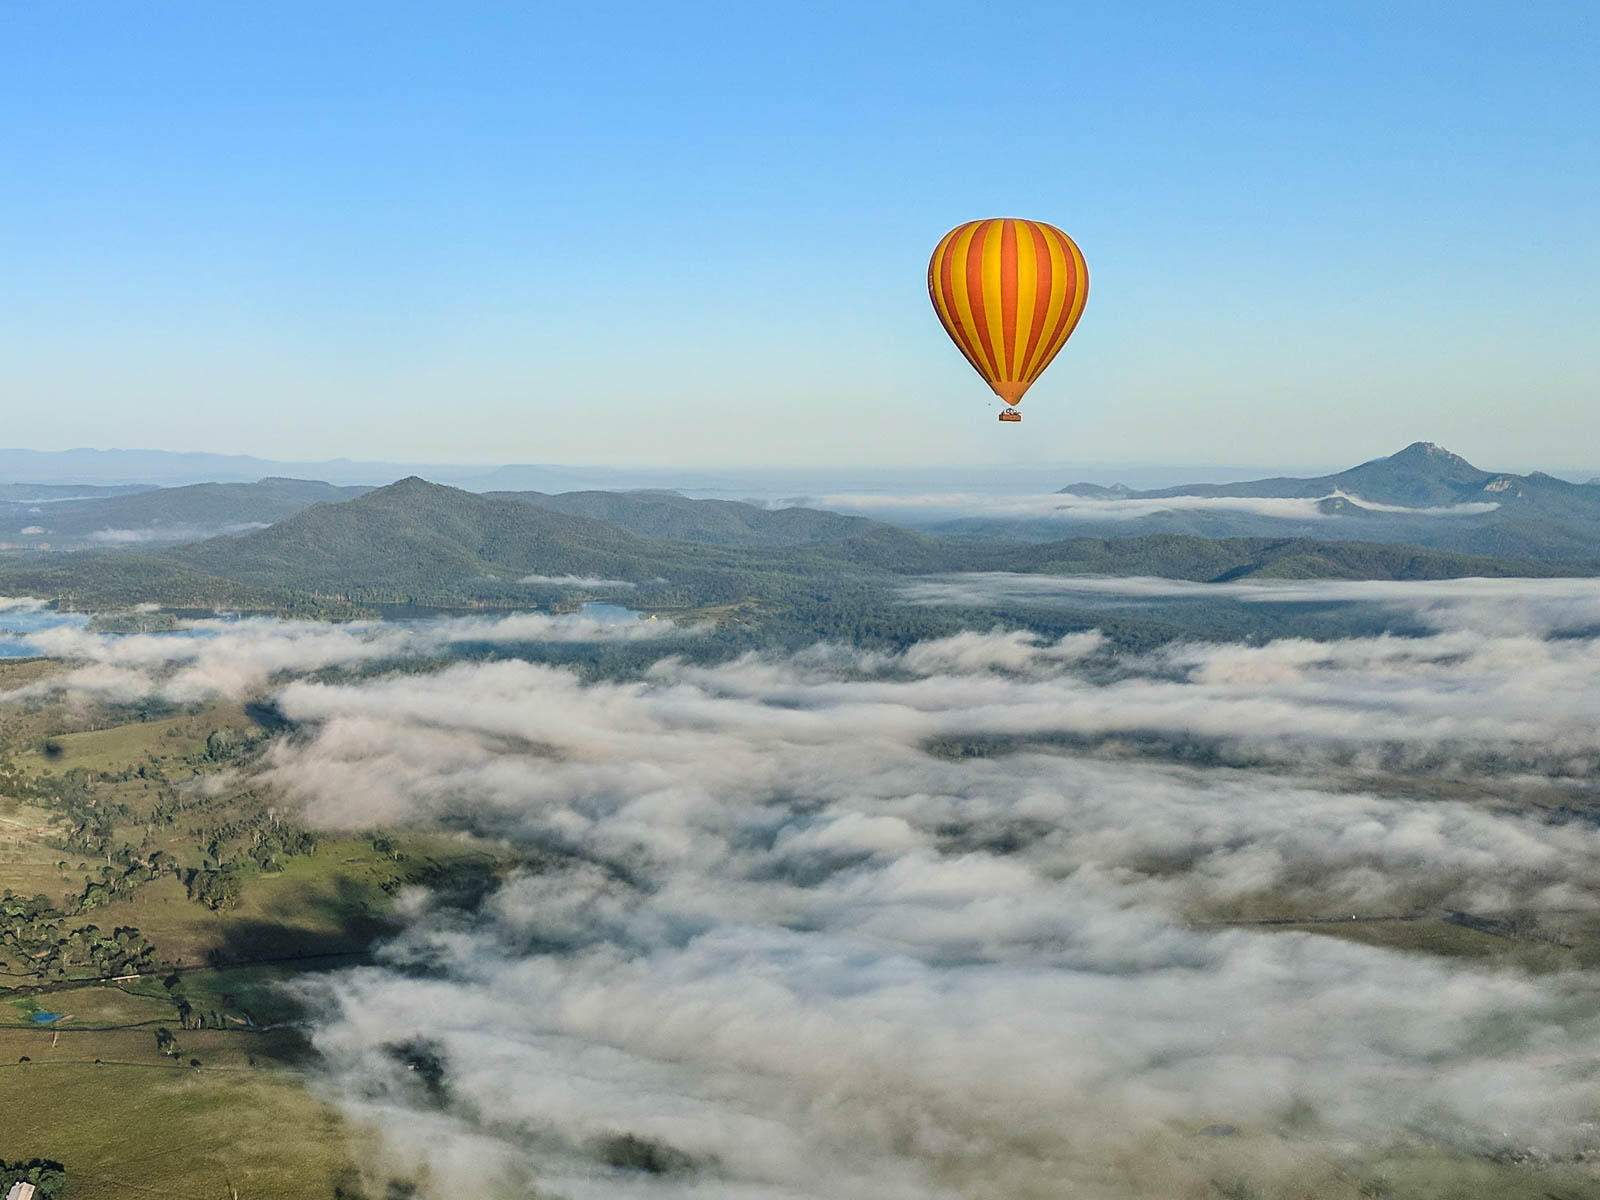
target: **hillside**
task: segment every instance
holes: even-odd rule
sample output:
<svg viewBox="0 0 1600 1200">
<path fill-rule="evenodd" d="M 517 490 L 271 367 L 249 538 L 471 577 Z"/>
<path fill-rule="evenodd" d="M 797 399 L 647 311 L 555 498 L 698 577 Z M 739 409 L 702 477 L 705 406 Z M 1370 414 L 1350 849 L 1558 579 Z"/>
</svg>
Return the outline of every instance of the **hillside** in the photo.
<svg viewBox="0 0 1600 1200">
<path fill-rule="evenodd" d="M 729 547 L 788 547 L 814 542 L 841 540 L 860 536 L 874 525 L 870 520 L 817 509 L 794 507 L 769 509 L 738 501 L 693 499 L 671 492 L 627 492 L 583 491 L 551 495 L 538 492 L 486 492 L 492 498 L 516 500 L 554 511 L 603 520 L 634 533 L 649 537 Z"/>
<path fill-rule="evenodd" d="M 349 500 L 369 490 L 363 487 L 335 487 L 324 482 L 268 477 L 252 483 L 208 483 L 157 489 L 62 489 L 63 498 L 44 496 L 30 504 L 27 499 L 0 503 L 0 540 L 13 547 L 58 549 L 134 547 L 187 542 L 268 525 L 314 504 Z M 41 491 L 28 485 L 13 485 L 20 491 Z"/>
<path fill-rule="evenodd" d="M 1251 538 L 1207 539 L 1178 535 L 1149 535 L 1116 539 L 1074 539 L 1028 548 L 1015 556 L 1015 569 L 1056 574 L 1147 575 L 1204 582 L 1227 582 L 1245 579 L 1323 579 L 1416 580 L 1473 577 L 1545 577 L 1569 573 L 1533 560 L 1456 554 L 1400 544 L 1320 541 L 1308 538 Z M 1578 573 L 1596 574 L 1593 567 Z"/>
<path fill-rule="evenodd" d="M 410 477 L 343 503 L 315 505 L 255 534 L 218 538 L 172 551 L 169 557 L 195 569 L 232 580 L 260 584 L 277 582 L 325 594 L 393 593 L 420 596 L 476 578 L 512 580 L 529 574 L 602 576 L 626 580 L 639 579 L 651 562 L 650 544 L 605 522 L 548 511 L 515 501 L 492 499 Z"/>
</svg>

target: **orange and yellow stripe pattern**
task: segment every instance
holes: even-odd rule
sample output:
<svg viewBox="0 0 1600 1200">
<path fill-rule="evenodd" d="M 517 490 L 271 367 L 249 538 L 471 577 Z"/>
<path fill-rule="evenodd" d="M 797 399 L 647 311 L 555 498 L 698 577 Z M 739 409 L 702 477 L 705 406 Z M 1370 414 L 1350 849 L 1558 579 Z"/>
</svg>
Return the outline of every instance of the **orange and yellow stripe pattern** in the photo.
<svg viewBox="0 0 1600 1200">
<path fill-rule="evenodd" d="M 946 331 L 970 363 L 1005 403 L 1014 406 L 1065 345 L 1081 317 L 1088 294 L 1088 272 L 1082 253 L 1069 236 L 1048 224 L 1011 217 L 966 222 L 945 234 L 932 254 L 928 271 L 929 296 Z"/>
</svg>

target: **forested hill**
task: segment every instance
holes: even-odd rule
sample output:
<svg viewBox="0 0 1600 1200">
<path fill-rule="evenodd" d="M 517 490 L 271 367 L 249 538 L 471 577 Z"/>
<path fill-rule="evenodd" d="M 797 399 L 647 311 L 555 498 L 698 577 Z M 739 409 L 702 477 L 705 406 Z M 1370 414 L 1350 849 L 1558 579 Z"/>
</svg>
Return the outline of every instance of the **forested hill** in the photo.
<svg viewBox="0 0 1600 1200">
<path fill-rule="evenodd" d="M 1021 548 L 1013 555 L 1014 570 L 1055 574 L 1141 575 L 1206 582 L 1225 582 L 1250 579 L 1332 579 L 1411 580 L 1475 577 L 1546 577 L 1600 574 L 1600 563 L 1559 566 L 1543 561 L 1453 553 L 1397 543 L 1331 542 L 1308 538 L 1234 538 L 1212 539 L 1182 535 L 1157 534 L 1127 538 L 1103 539 L 1078 538 Z"/>
<path fill-rule="evenodd" d="M 0 594 L 67 595 L 79 603 L 261 606 L 286 611 L 340 612 L 375 603 L 539 605 L 626 589 L 640 604 L 677 608 L 750 602 L 765 613 L 843 604 L 887 606 L 897 579 L 912 574 L 984 571 L 1149 575 L 1200 581 L 1285 578 L 1399 579 L 1600 573 L 1591 565 L 1563 567 L 1528 560 L 1472 556 L 1391 543 L 1330 542 L 1303 538 L 1208 538 L 1170 535 L 1015 544 L 933 537 L 866 520 L 825 528 L 823 540 L 768 547 L 725 546 L 645 536 L 597 518 L 555 511 L 525 499 L 482 496 L 411 477 L 344 502 L 314 505 L 262 530 L 153 553 L 35 555 L 0 566 Z M 681 514 L 680 499 L 638 495 L 627 506 L 639 522 L 639 506 L 655 503 Z"/>
<path fill-rule="evenodd" d="M 195 569 L 240 582 L 282 584 L 322 593 L 389 593 L 416 595 L 456 589 L 475 577 L 498 578 L 540 573 L 552 575 L 598 575 L 633 581 L 650 566 L 652 543 L 602 521 L 547 511 L 514 501 L 489 498 L 410 477 L 343 503 L 312 506 L 260 532 L 241 537 L 216 538 L 172 551 L 169 557 Z"/>
<path fill-rule="evenodd" d="M 317 481 L 267 477 L 252 483 L 207 483 L 168 488 L 78 489 L 10 485 L 0 497 L 0 540 L 13 547 L 66 549 L 130 546 L 172 545 L 271 524 L 314 504 L 347 501 L 370 489 L 358 486 L 338 487 Z"/>
<path fill-rule="evenodd" d="M 853 538 L 867 533 L 875 523 L 866 518 L 801 507 L 768 508 L 737 501 L 688 498 L 673 492 L 627 492 L 580 491 L 552 495 L 538 492 L 490 492 L 487 496 L 520 501 L 558 512 L 601 519 L 643 536 L 721 546 L 782 547 Z"/>
</svg>

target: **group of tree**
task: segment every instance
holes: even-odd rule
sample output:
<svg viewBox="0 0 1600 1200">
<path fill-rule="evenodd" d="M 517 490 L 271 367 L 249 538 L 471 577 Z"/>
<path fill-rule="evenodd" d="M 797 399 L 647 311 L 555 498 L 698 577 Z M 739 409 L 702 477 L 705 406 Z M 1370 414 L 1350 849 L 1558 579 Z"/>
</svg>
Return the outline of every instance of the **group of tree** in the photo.
<svg viewBox="0 0 1600 1200">
<path fill-rule="evenodd" d="M 0 1158 L 0 1194 L 7 1192 L 17 1183 L 29 1183 L 34 1184 L 36 1200 L 53 1200 L 64 1195 L 67 1181 L 67 1171 L 63 1164 L 57 1161 L 43 1158 L 35 1158 L 24 1161 L 9 1162 Z"/>
<path fill-rule="evenodd" d="M 0 898 L 0 957 L 45 979 L 66 978 L 73 974 L 89 977 L 148 972 L 156 967 L 159 957 L 155 946 L 136 928 L 122 925 L 107 933 L 94 924 L 72 924 L 68 915 L 41 894 L 30 898 L 17 896 L 8 889 Z"/>
<path fill-rule="evenodd" d="M 238 870 L 230 867 L 219 869 L 190 869 L 186 874 L 186 889 L 188 898 L 207 907 L 213 911 L 220 911 L 232 907 L 237 903 L 242 891 L 242 881 Z"/>
</svg>

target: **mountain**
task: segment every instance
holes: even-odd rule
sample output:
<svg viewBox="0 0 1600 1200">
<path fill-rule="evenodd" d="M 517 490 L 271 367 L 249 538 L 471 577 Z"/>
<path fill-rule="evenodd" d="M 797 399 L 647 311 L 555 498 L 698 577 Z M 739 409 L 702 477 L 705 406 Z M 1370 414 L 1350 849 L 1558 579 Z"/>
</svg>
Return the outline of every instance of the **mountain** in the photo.
<svg viewBox="0 0 1600 1200">
<path fill-rule="evenodd" d="M 875 524 L 868 519 L 803 507 L 768 509 L 740 501 L 691 499 L 674 492 L 653 491 L 639 492 L 580 491 L 553 495 L 537 492 L 489 492 L 491 498 L 515 500 L 553 511 L 599 519 L 643 536 L 720 546 L 783 547 L 860 537 Z"/>
<path fill-rule="evenodd" d="M 1600 559 L 1600 488 L 1539 473 L 1490 472 L 1433 443 L 1417 442 L 1392 455 L 1333 474 L 1311 477 L 1276 477 L 1216 484 L 1197 483 L 1149 490 L 1072 483 L 1057 494 L 1097 502 L 1076 506 L 1064 501 L 1060 512 L 1040 517 L 949 520 L 929 526 L 933 532 L 1044 541 L 1067 532 L 1113 537 L 1174 533 L 1211 537 L 1285 536 L 1334 541 L 1395 541 L 1459 553 L 1530 558 L 1551 562 Z M 1130 502 L 1119 512 L 1116 501 Z"/>
<path fill-rule="evenodd" d="M 651 544 L 606 522 L 544 510 L 518 501 L 482 497 L 412 476 L 342 503 L 316 505 L 248 536 L 216 538 L 170 552 L 169 558 L 199 571 L 250 584 L 281 583 L 324 594 L 372 594 L 421 596 L 477 579 L 512 581 L 528 574 L 590 576 L 635 580 L 650 568 Z"/>
<path fill-rule="evenodd" d="M 0 542 L 11 548 L 137 547 L 185 542 L 266 526 L 311 505 L 353 499 L 369 489 L 362 487 L 338 487 L 318 481 L 267 477 L 252 483 L 210 483 L 168 488 L 107 489 L 104 494 L 74 494 L 98 489 L 62 489 L 67 495 L 0 500 Z"/>
<path fill-rule="evenodd" d="M 785 547 L 715 546 L 643 536 L 598 518 L 555 511 L 524 500 L 480 495 L 410 477 L 345 503 L 313 506 L 267 529 L 237 537 L 223 537 L 169 551 L 167 557 L 189 568 L 248 584 L 284 583 L 319 594 L 422 597 L 527 597 L 527 589 L 514 586 L 533 577 L 535 584 L 570 577 L 640 583 L 695 581 L 695 586 L 720 596 L 748 594 L 765 586 L 755 576 L 776 572 L 815 577 L 857 564 L 886 569 L 937 571 L 1001 562 L 992 551 L 868 521 L 860 522 L 861 535 Z"/>
<path fill-rule="evenodd" d="M 1338 493 L 1380 504 L 1416 508 L 1438 507 L 1480 501 L 1505 499 L 1504 493 L 1517 486 L 1509 481 L 1535 478 L 1494 474 L 1475 467 L 1465 459 L 1433 443 L 1417 442 L 1390 456 L 1371 460 L 1337 474 L 1307 478 L 1282 477 L 1224 484 L 1193 484 L 1142 492 L 1127 492 L 1130 498 L 1158 498 L 1184 496 L 1286 498 L 1322 498 Z M 1577 486 L 1546 476 L 1538 476 L 1567 488 Z"/>
<path fill-rule="evenodd" d="M 1308 478 L 1280 477 L 1220 484 L 1190 484 L 1144 491 L 1077 484 L 1060 489 L 1061 494 L 1106 496 L 1115 492 L 1123 498 L 1143 500 L 1184 497 L 1235 498 L 1344 498 L 1356 509 L 1365 503 L 1414 510 L 1489 503 L 1502 507 L 1564 511 L 1576 504 L 1600 518 L 1600 492 L 1541 472 L 1524 475 L 1490 472 L 1433 443 L 1417 442 L 1390 456 L 1371 460 L 1339 473 Z"/>
</svg>

